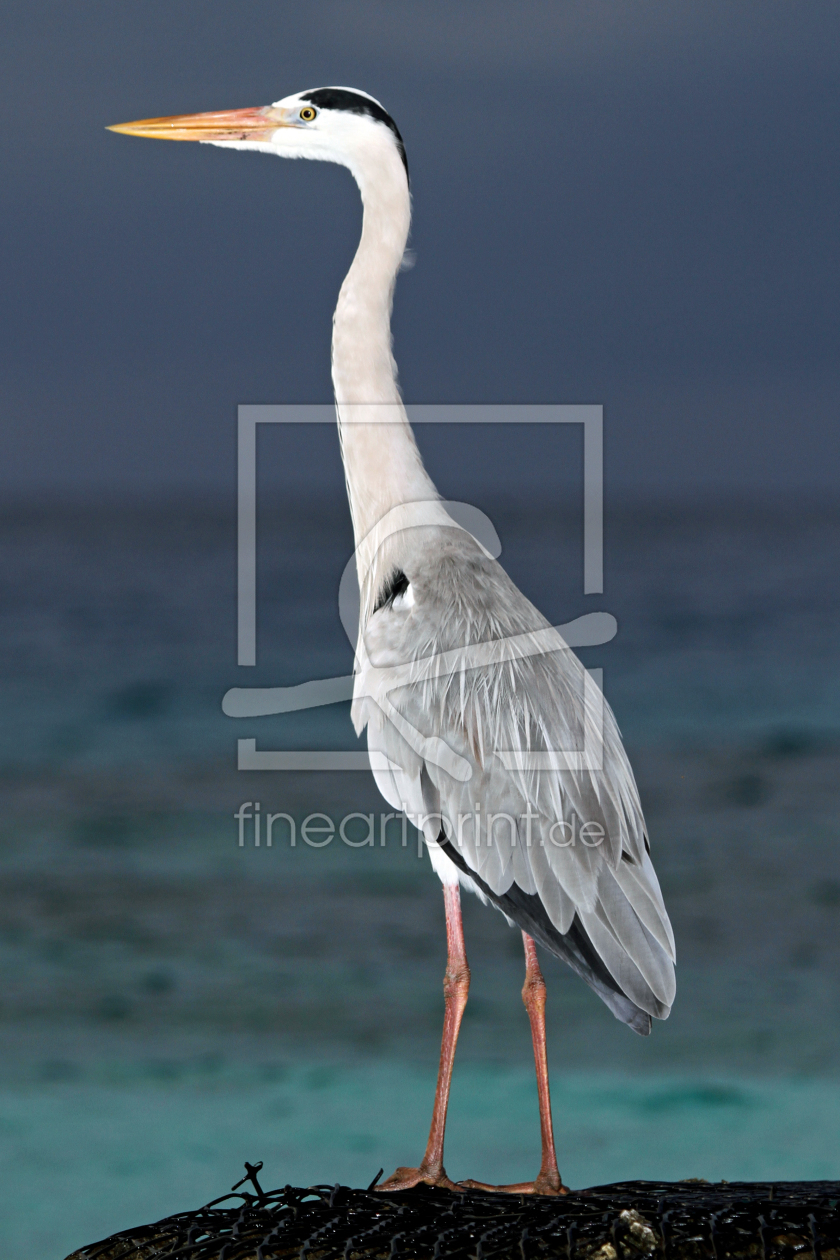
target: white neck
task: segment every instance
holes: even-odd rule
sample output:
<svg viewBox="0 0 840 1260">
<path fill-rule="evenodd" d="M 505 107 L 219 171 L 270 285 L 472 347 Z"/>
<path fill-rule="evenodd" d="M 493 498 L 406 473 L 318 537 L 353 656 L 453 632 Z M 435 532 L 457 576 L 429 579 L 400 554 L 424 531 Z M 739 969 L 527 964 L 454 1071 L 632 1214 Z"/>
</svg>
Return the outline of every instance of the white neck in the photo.
<svg viewBox="0 0 840 1260">
<path fill-rule="evenodd" d="M 360 188 L 364 212 L 360 244 L 340 292 L 334 318 L 332 370 L 343 459 L 356 544 L 362 604 L 362 626 L 370 615 L 378 586 L 398 562 L 398 545 L 383 546 L 382 530 L 371 532 L 398 505 L 427 503 L 422 516 L 442 524 L 450 519 L 437 504 L 438 494 L 424 467 L 400 397 L 393 355 L 390 322 L 394 285 L 407 241 L 410 222 L 410 198 L 406 173 L 398 152 L 388 136 L 383 136 L 381 145 L 366 147 L 350 168 Z"/>
</svg>

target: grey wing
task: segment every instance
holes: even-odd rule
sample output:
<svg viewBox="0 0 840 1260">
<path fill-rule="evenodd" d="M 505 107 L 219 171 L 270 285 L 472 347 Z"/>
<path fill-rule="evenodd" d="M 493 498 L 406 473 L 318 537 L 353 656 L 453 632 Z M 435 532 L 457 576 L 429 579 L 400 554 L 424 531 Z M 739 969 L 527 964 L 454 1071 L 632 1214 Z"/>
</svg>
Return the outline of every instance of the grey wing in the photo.
<svg viewBox="0 0 840 1260">
<path fill-rule="evenodd" d="M 637 788 L 612 712 L 602 697 L 594 699 L 583 666 L 557 635 L 557 648 L 497 664 L 461 668 L 400 685 L 400 675 L 364 666 L 358 680 L 355 721 L 367 725 L 369 750 L 383 754 L 390 768 L 376 771 L 377 784 L 391 805 L 408 813 L 424 833 L 435 867 L 444 878 L 454 865 L 462 879 L 578 972 L 624 1022 L 643 1034 L 650 1030 L 650 1017 L 667 1018 L 675 993 L 674 938 L 650 856 Z M 392 664 L 406 656 L 407 617 L 384 608 L 368 624 L 374 659 Z M 594 722 L 599 768 L 580 763 Z M 416 625 L 413 636 L 428 648 L 430 629 Z"/>
</svg>

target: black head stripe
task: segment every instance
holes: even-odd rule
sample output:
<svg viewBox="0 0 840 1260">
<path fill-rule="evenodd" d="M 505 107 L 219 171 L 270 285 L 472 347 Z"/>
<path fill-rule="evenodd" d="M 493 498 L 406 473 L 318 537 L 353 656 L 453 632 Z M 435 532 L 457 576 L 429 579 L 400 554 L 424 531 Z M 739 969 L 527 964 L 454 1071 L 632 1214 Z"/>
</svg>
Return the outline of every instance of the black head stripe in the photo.
<svg viewBox="0 0 840 1260">
<path fill-rule="evenodd" d="M 394 136 L 408 177 L 408 167 L 404 144 L 396 124 L 389 114 L 376 102 L 365 96 L 347 89 L 326 87 L 305 92 L 301 99 L 309 101 L 316 107 L 343 111 L 367 116 L 387 126 Z"/>
</svg>

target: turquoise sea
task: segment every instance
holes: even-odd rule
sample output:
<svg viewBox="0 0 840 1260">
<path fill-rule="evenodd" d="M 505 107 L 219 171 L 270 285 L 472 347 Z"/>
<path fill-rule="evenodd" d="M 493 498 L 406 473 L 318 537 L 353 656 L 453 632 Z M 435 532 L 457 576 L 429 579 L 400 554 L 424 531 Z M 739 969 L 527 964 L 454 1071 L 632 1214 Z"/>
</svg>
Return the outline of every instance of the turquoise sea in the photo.
<svg viewBox="0 0 840 1260">
<path fill-rule="evenodd" d="M 343 503 L 288 505 L 261 520 L 258 668 L 235 666 L 235 524 L 233 511 L 198 503 L 10 508 L 0 522 L 0 681 L 5 719 L 0 737 L 0 958 L 0 1251 L 7 1260 L 58 1260 L 87 1240 L 221 1195 L 241 1176 L 243 1160 L 264 1160 L 263 1183 L 369 1182 L 379 1170 L 418 1159 L 428 1126 L 440 1029 L 444 937 L 441 891 L 411 831 L 366 848 L 335 842 L 316 850 L 278 833 L 271 849 L 239 844 L 233 813 L 247 799 L 294 817 L 386 811 L 367 776 L 237 772 L 235 738 L 257 738 L 260 748 L 356 748 L 345 705 L 239 724 L 221 715 L 220 698 L 228 686 L 290 684 L 349 672 L 353 657 L 337 616 L 336 588 L 351 548 Z M 673 1015 L 645 1041 L 632 1034 L 560 963 L 545 959 L 554 1109 L 563 1176 L 574 1187 L 626 1178 L 840 1178 L 840 865 L 837 848 L 840 771 L 840 512 L 834 505 L 758 503 L 618 507 L 608 515 L 605 595 L 581 596 L 579 525 L 548 506 L 506 504 L 492 512 L 510 573 L 556 623 L 602 608 L 619 618 L 617 640 L 584 655 L 604 676 L 636 770 L 678 948 L 678 993 Z M 538 1166 L 538 1129 L 518 937 L 495 912 L 469 901 L 464 918 L 474 980 L 455 1071 L 446 1160 L 451 1175 L 505 1180 L 528 1177 Z"/>
</svg>

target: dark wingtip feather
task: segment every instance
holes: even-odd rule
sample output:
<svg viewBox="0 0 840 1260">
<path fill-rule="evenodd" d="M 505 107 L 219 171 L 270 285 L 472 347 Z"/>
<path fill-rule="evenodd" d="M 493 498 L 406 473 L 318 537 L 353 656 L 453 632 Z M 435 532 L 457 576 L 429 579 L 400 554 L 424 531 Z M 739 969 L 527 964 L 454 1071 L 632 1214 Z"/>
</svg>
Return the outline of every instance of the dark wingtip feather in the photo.
<svg viewBox="0 0 840 1260">
<path fill-rule="evenodd" d="M 652 1019 L 650 1015 L 645 1012 L 638 1011 L 637 1015 L 632 1020 L 626 1021 L 631 1029 L 639 1035 L 645 1037 L 650 1035 L 652 1028 Z"/>
</svg>

